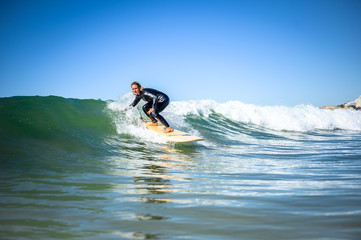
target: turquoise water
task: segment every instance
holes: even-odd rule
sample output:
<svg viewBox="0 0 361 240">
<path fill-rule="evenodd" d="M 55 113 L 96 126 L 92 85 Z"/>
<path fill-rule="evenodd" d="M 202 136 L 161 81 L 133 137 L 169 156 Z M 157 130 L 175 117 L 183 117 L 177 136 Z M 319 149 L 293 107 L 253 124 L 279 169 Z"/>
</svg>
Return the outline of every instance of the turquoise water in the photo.
<svg viewBox="0 0 361 240">
<path fill-rule="evenodd" d="M 313 106 L 303 105 L 293 107 L 279 106 L 259 106 L 237 102 L 218 103 L 213 101 L 174 102 L 165 110 L 164 115 L 174 127 L 204 138 L 204 141 L 192 144 L 170 144 L 143 127 L 139 119 L 139 109 L 121 112 L 133 100 L 131 95 L 124 95 L 117 101 L 67 99 L 59 97 L 17 97 L 0 99 L 0 239 L 349 239 L 361 239 L 361 112 L 321 110 Z"/>
</svg>

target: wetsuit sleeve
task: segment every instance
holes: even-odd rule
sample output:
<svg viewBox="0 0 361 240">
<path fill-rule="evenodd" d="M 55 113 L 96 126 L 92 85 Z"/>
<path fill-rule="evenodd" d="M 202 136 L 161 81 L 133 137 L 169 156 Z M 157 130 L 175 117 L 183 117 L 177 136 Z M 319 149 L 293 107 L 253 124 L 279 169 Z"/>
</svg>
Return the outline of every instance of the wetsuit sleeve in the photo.
<svg viewBox="0 0 361 240">
<path fill-rule="evenodd" d="M 134 107 L 138 104 L 141 99 L 142 98 L 137 95 L 133 102 L 130 106 Z"/>
<path fill-rule="evenodd" d="M 154 97 L 153 98 L 152 108 L 155 109 L 156 109 L 156 106 L 158 102 L 157 100 L 157 96 L 156 96 Z"/>
</svg>

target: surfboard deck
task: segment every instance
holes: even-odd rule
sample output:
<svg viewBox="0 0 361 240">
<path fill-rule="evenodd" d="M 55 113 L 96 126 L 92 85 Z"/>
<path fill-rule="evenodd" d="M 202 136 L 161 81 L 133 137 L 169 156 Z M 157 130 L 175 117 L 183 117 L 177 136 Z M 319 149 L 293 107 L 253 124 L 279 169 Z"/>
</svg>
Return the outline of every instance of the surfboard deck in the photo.
<svg viewBox="0 0 361 240">
<path fill-rule="evenodd" d="M 174 131 L 169 133 L 164 133 L 164 131 L 165 129 L 163 125 L 153 126 L 149 126 L 150 122 L 143 122 L 143 123 L 146 128 L 155 132 L 166 140 L 172 142 L 183 143 L 197 141 L 201 141 L 205 139 L 199 137 L 193 136 L 185 132 L 179 131 L 181 130 L 174 129 Z"/>
</svg>

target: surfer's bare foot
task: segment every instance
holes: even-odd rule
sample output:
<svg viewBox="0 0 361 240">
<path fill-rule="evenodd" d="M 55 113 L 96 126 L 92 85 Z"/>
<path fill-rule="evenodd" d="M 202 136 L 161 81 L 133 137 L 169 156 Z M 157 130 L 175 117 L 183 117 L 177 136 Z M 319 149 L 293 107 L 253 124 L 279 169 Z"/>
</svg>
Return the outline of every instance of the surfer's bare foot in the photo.
<svg viewBox="0 0 361 240">
<path fill-rule="evenodd" d="M 172 131 L 174 130 L 170 127 L 169 127 L 165 129 L 164 133 L 174 132 Z"/>
<path fill-rule="evenodd" d="M 156 122 L 152 123 L 154 122 L 150 123 L 149 122 L 148 126 L 158 126 L 158 123 Z"/>
</svg>

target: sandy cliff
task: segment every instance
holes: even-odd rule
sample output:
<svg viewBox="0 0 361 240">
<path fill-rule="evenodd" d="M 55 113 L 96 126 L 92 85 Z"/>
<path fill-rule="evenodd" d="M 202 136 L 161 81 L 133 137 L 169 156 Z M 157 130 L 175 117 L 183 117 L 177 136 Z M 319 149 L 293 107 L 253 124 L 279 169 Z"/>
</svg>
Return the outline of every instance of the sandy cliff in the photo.
<svg viewBox="0 0 361 240">
<path fill-rule="evenodd" d="M 322 107 L 322 109 L 332 109 L 330 110 L 339 109 L 348 109 L 361 110 L 361 96 L 359 97 L 354 101 L 348 102 L 340 105 L 334 106 Z"/>
</svg>

